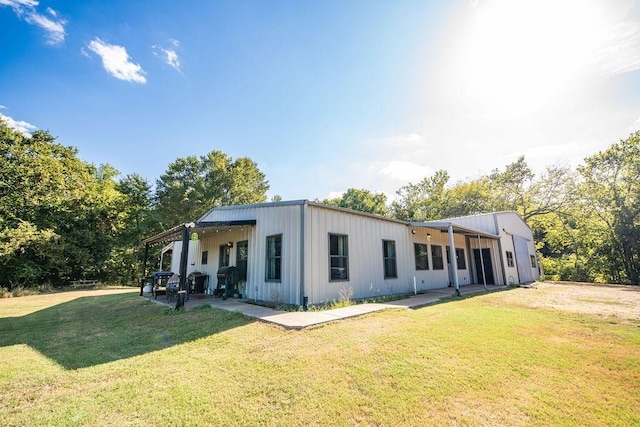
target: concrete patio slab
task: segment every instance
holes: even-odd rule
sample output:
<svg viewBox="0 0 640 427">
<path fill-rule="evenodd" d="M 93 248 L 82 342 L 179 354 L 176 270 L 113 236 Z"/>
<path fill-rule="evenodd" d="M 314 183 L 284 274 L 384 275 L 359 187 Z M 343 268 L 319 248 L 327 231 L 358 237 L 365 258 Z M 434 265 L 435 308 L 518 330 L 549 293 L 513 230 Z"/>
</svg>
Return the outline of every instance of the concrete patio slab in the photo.
<svg viewBox="0 0 640 427">
<path fill-rule="evenodd" d="M 440 299 L 453 296 L 454 292 L 453 288 L 443 288 L 430 290 L 404 299 L 383 303 L 364 303 L 336 309 L 320 311 L 286 311 L 276 310 L 249 302 L 243 300 L 233 299 L 224 300 L 202 295 L 191 296 L 185 305 L 186 310 L 203 305 L 209 305 L 214 308 L 241 313 L 245 315 L 262 321 L 279 325 L 288 329 L 300 329 L 337 320 L 349 318 L 387 309 L 415 309 L 438 302 Z M 505 286 L 487 285 L 486 289 L 481 285 L 467 285 L 459 287 L 462 295 L 490 292 L 507 289 Z M 147 297 L 151 301 L 171 307 L 176 304 L 167 303 L 165 299 L 157 300 Z"/>
</svg>

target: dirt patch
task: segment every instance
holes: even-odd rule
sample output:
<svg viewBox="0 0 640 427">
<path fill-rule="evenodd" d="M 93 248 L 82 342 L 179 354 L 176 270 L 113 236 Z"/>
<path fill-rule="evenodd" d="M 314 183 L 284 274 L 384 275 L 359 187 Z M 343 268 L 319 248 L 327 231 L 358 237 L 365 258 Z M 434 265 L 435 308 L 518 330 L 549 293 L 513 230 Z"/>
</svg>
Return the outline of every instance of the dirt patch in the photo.
<svg viewBox="0 0 640 427">
<path fill-rule="evenodd" d="M 535 307 L 545 307 L 569 312 L 589 314 L 629 321 L 640 322 L 640 286 L 606 285 L 569 282 L 539 282 L 535 287 L 526 289 L 522 288 L 509 292 L 502 293 L 505 303 Z"/>
</svg>

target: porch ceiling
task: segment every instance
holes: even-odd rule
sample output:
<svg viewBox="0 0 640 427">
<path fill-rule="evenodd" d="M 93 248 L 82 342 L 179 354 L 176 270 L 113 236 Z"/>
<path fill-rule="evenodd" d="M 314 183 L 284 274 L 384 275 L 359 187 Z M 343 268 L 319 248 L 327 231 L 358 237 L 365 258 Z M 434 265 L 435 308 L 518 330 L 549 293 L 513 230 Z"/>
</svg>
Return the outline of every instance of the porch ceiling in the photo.
<svg viewBox="0 0 640 427">
<path fill-rule="evenodd" d="M 184 223 L 143 240 L 143 244 L 151 245 L 159 243 L 164 243 L 182 240 L 182 234 L 185 229 L 189 229 L 192 234 L 194 232 L 199 234 L 214 233 L 220 233 L 242 228 L 248 226 L 256 225 L 256 220 L 235 220 L 233 221 L 205 221 L 193 223 Z"/>
<path fill-rule="evenodd" d="M 475 237 L 479 236 L 491 239 L 499 240 L 500 236 L 494 234 L 479 230 L 463 226 L 447 221 L 430 221 L 428 222 L 413 222 L 409 223 L 409 226 L 414 227 L 422 227 L 440 230 L 440 231 L 447 234 L 449 226 L 452 226 L 454 233 L 469 236 Z"/>
</svg>

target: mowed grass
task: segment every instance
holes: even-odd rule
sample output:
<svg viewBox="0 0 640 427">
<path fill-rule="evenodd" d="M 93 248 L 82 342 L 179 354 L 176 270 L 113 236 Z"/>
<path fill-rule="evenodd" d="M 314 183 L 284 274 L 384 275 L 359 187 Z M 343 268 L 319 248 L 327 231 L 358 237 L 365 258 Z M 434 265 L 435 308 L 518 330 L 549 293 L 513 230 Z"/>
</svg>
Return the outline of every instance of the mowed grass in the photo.
<svg viewBox="0 0 640 427">
<path fill-rule="evenodd" d="M 98 295 L 71 292 L 43 297 L 25 297 L 0 301 L 0 425 L 286 425 L 419 425 L 584 425 L 621 426 L 640 425 L 640 328 L 637 323 L 514 304 L 508 290 L 411 310 L 389 310 L 300 331 L 292 331 L 207 307 L 179 313 L 139 298 L 135 292 Z"/>
</svg>

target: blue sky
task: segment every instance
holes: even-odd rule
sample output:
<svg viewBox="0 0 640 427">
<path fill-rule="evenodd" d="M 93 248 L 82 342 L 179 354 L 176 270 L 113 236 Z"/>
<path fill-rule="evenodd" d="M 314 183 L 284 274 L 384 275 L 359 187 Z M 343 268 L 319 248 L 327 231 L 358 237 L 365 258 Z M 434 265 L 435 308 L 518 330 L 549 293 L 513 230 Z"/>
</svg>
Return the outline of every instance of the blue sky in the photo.
<svg viewBox="0 0 640 427">
<path fill-rule="evenodd" d="M 0 0 L 0 114 L 13 126 L 24 130 L 47 129 L 63 144 L 78 147 L 80 157 L 95 164 L 110 163 L 123 174 L 138 172 L 153 183 L 176 158 L 221 150 L 234 158 L 246 156 L 257 162 L 271 184 L 269 197 L 279 193 L 284 199 L 327 198 L 354 186 L 393 195 L 405 183 L 417 182 L 440 168 L 449 171 L 453 181 L 476 177 L 524 156 L 536 172 L 555 163 L 573 164 L 640 129 L 640 1 L 577 0 L 307 1 L 72 1 Z"/>
</svg>

